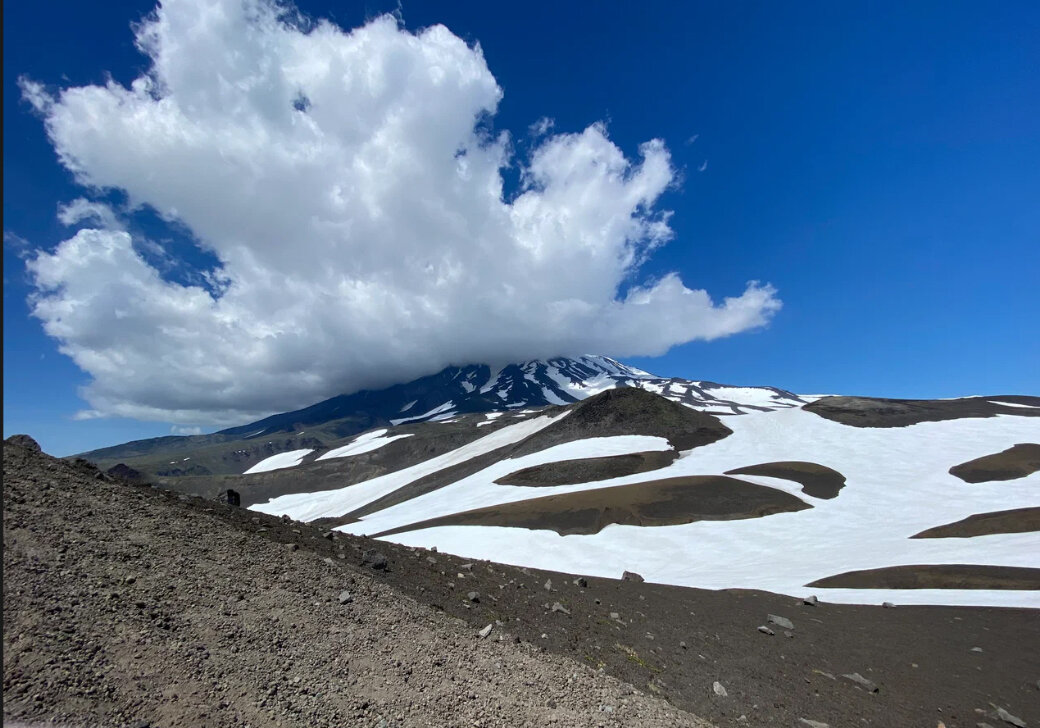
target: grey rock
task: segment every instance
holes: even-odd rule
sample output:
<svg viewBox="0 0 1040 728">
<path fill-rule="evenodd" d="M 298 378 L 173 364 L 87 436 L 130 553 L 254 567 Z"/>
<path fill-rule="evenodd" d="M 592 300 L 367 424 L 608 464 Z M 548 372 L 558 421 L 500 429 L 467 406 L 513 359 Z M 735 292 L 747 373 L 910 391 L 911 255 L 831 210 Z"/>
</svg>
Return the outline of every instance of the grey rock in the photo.
<svg viewBox="0 0 1040 728">
<path fill-rule="evenodd" d="M 687 649 L 687 644 L 684 642 L 686 641 L 680 641 L 679 646 L 682 649 Z"/>
<path fill-rule="evenodd" d="M 587 588 L 588 584 L 587 580 L 583 577 L 579 577 L 574 579 L 572 583 L 576 586 L 583 588 Z"/>
<path fill-rule="evenodd" d="M 620 621 L 621 618 L 619 613 L 617 612 L 609 612 L 609 617 L 611 620 Z"/>
<path fill-rule="evenodd" d="M 543 588 L 547 591 L 551 591 L 552 589 L 552 580 L 550 579 L 546 579 L 548 580 L 544 583 Z"/>
<path fill-rule="evenodd" d="M 645 582 L 644 578 L 638 573 L 628 571 L 624 571 L 622 577 L 622 581 Z"/>
<path fill-rule="evenodd" d="M 323 557 L 323 562 L 328 565 L 331 566 L 335 565 L 335 560 L 331 557 L 325 557 L 324 559 Z"/>
<path fill-rule="evenodd" d="M 483 639 L 489 636 L 493 629 L 494 625 L 489 623 L 488 625 L 481 629 L 478 633 L 479 637 Z"/>
<path fill-rule="evenodd" d="M 1016 726 L 1018 728 L 1026 728 L 1026 722 L 1016 716 L 1009 713 L 1008 711 L 1001 707 L 993 706 L 996 711 L 997 717 L 1006 723 Z"/>
<path fill-rule="evenodd" d="M 728 693 L 725 688 L 719 681 L 713 681 L 712 689 L 715 695 L 721 697 L 727 697 Z"/>
<path fill-rule="evenodd" d="M 843 674 L 842 677 L 855 684 L 872 693 L 876 693 L 880 691 L 877 685 L 864 677 L 857 672 L 849 674 Z"/>
<path fill-rule="evenodd" d="M 813 606 L 817 606 L 818 602 L 817 596 L 813 595 L 803 599 L 803 605 Z"/>
<path fill-rule="evenodd" d="M 369 550 L 364 553 L 362 563 L 363 565 L 375 570 L 386 570 L 388 567 L 388 562 L 385 555 L 375 550 Z"/>
<path fill-rule="evenodd" d="M 298 545 L 294 543 L 290 543 L 285 545 L 290 552 L 298 551 Z"/>
<path fill-rule="evenodd" d="M 793 623 L 788 619 L 784 617 L 772 614 L 767 614 L 767 621 L 780 627 L 789 630 L 794 629 Z"/>
<path fill-rule="evenodd" d="M 460 571 L 466 571 L 471 572 L 473 569 L 473 564 L 471 563 L 467 563 L 459 566 Z"/>
<path fill-rule="evenodd" d="M 783 633 L 786 638 L 793 638 L 794 636 L 793 632 L 789 630 L 784 630 Z"/>
<path fill-rule="evenodd" d="M 335 536 L 335 535 L 334 531 L 330 530 L 323 535 L 323 537 L 327 540 L 334 540 Z"/>
<path fill-rule="evenodd" d="M 807 719 L 803 718 L 799 718 L 799 725 L 804 726 L 807 728 L 830 728 L 829 724 L 817 721 Z"/>
<path fill-rule="evenodd" d="M 775 632 L 767 626 L 762 625 L 757 628 L 759 632 L 771 636 L 775 635 Z"/>
<path fill-rule="evenodd" d="M 887 608 L 893 608 L 896 606 L 892 603 L 887 601 L 882 603 L 882 607 Z"/>
<path fill-rule="evenodd" d="M 982 653 L 983 649 L 980 647 L 972 647 L 970 651 L 978 653 Z"/>
<path fill-rule="evenodd" d="M 480 601 L 480 596 L 479 592 L 475 591 L 470 591 L 467 595 L 468 601 L 476 603 Z"/>
<path fill-rule="evenodd" d="M 349 591 L 344 590 L 339 593 L 338 600 L 340 604 L 347 604 L 352 602 L 353 598 Z"/>
<path fill-rule="evenodd" d="M 571 614 L 571 612 L 559 602 L 553 602 L 551 609 L 552 612 L 561 612 L 567 614 Z"/>
</svg>

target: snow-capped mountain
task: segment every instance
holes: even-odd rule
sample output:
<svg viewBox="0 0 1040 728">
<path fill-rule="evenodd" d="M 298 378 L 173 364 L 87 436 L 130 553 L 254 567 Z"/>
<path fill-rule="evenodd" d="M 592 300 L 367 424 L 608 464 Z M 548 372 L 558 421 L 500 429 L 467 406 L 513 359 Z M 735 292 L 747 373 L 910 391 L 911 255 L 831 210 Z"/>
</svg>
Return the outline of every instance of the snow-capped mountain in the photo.
<svg viewBox="0 0 1040 728">
<path fill-rule="evenodd" d="M 264 437 L 342 418 L 364 415 L 355 432 L 374 426 L 448 420 L 457 415 L 571 404 L 606 390 L 621 387 L 638 387 L 691 407 L 715 414 L 729 415 L 796 407 L 807 401 L 785 390 L 769 387 L 738 387 L 710 382 L 660 377 L 603 356 L 590 355 L 576 358 L 558 358 L 522 362 L 495 369 L 485 365 L 449 367 L 436 374 L 384 389 L 337 396 L 300 410 L 272 416 L 250 424 L 225 430 L 217 434 L 241 437 Z"/>
</svg>

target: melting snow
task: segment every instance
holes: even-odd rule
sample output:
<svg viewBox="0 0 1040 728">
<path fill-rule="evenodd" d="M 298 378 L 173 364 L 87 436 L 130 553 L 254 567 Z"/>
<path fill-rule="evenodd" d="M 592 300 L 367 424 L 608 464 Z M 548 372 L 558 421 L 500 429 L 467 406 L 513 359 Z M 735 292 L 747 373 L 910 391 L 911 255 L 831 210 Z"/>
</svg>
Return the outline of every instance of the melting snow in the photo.
<svg viewBox="0 0 1040 728">
<path fill-rule="evenodd" d="M 911 564 L 984 564 L 1040 568 L 1040 533 L 997 534 L 971 538 L 909 539 L 917 532 L 982 512 L 1036 506 L 1040 473 L 1012 481 L 966 484 L 947 473 L 951 466 L 1040 437 L 1040 424 L 1031 418 L 1004 416 L 923 423 L 906 428 L 859 428 L 842 425 L 797 408 L 726 419 L 734 434 L 716 443 L 694 449 L 665 469 L 596 483 L 540 489 L 517 495 L 508 486 L 492 485 L 495 466 L 432 494 L 377 513 L 349 527 L 358 532 L 373 532 L 446 513 L 449 508 L 470 508 L 511 499 L 684 475 L 711 474 L 762 462 L 804 460 L 834 468 L 847 477 L 847 484 L 835 500 L 817 500 L 803 494 L 797 484 L 773 478 L 739 476 L 748 481 L 783 489 L 814 505 L 813 509 L 737 521 L 702 521 L 684 525 L 656 527 L 609 526 L 598 534 L 561 536 L 552 531 L 496 527 L 442 527 L 394 535 L 391 540 L 413 546 L 432 546 L 461 556 L 615 578 L 626 568 L 642 574 L 650 581 L 705 588 L 749 588 L 799 596 L 815 592 L 821 600 L 848 603 L 961 604 L 1040 607 L 1040 592 L 1016 590 L 878 590 L 806 588 L 810 581 L 848 571 Z"/>
<path fill-rule="evenodd" d="M 263 460 L 246 470 L 243 474 L 251 474 L 265 472 L 297 466 L 307 454 L 313 452 L 313 449 L 301 449 L 281 453 L 274 455 Z"/>
<path fill-rule="evenodd" d="M 451 409 L 454 405 L 453 401 L 449 401 L 421 415 L 407 418 L 397 419 L 390 420 L 391 424 L 395 426 L 404 423 L 428 418 Z"/>
<path fill-rule="evenodd" d="M 360 483 L 336 490 L 280 496 L 265 503 L 251 506 L 253 510 L 276 515 L 287 513 L 295 519 L 307 521 L 323 517 L 337 517 L 354 510 L 422 477 L 504 446 L 518 442 L 564 417 L 568 412 L 554 417 L 540 417 L 527 420 L 505 427 L 466 445 L 425 462 Z"/>
<path fill-rule="evenodd" d="M 322 460 L 356 455 L 376 450 L 396 440 L 412 436 L 409 434 L 394 435 L 389 437 L 384 437 L 388 429 L 379 429 L 361 435 L 346 445 L 330 450 L 315 459 Z"/>
</svg>

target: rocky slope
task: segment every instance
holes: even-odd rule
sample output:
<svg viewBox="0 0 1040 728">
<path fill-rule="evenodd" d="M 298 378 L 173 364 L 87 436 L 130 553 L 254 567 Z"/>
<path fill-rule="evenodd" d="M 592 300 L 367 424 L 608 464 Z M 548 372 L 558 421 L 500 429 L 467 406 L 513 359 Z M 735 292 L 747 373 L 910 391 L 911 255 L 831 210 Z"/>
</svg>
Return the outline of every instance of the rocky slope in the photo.
<svg viewBox="0 0 1040 728">
<path fill-rule="evenodd" d="M 392 589 L 346 558 L 324 560 L 312 550 L 269 541 L 248 519 L 234 525 L 214 511 L 239 510 L 111 480 L 94 471 L 48 458 L 25 439 L 4 444 L 4 719 L 92 726 L 327 726 L 353 724 L 377 726 L 708 725 L 593 669 L 516 640 L 510 627 L 493 625 L 488 637 Z"/>
</svg>

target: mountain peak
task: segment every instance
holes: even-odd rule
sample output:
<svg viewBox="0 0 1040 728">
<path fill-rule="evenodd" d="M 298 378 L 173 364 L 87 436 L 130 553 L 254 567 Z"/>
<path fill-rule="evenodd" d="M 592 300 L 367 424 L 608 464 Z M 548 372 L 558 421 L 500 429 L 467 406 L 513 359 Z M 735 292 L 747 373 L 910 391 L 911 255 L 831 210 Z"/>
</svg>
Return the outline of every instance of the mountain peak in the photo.
<svg viewBox="0 0 1040 728">
<path fill-rule="evenodd" d="M 375 427 L 450 420 L 458 415 L 568 405 L 608 390 L 620 388 L 638 388 L 708 413 L 729 415 L 799 406 L 805 402 L 792 393 L 769 387 L 736 387 L 710 382 L 661 377 L 601 355 L 586 355 L 578 357 L 558 357 L 513 363 L 497 368 L 482 364 L 447 367 L 439 373 L 381 390 L 370 390 L 334 397 L 301 410 L 272 416 L 251 424 L 225 430 L 218 434 L 242 437 L 267 437 L 276 432 L 291 432 L 307 426 L 337 421 L 337 435 L 346 436 Z"/>
</svg>

